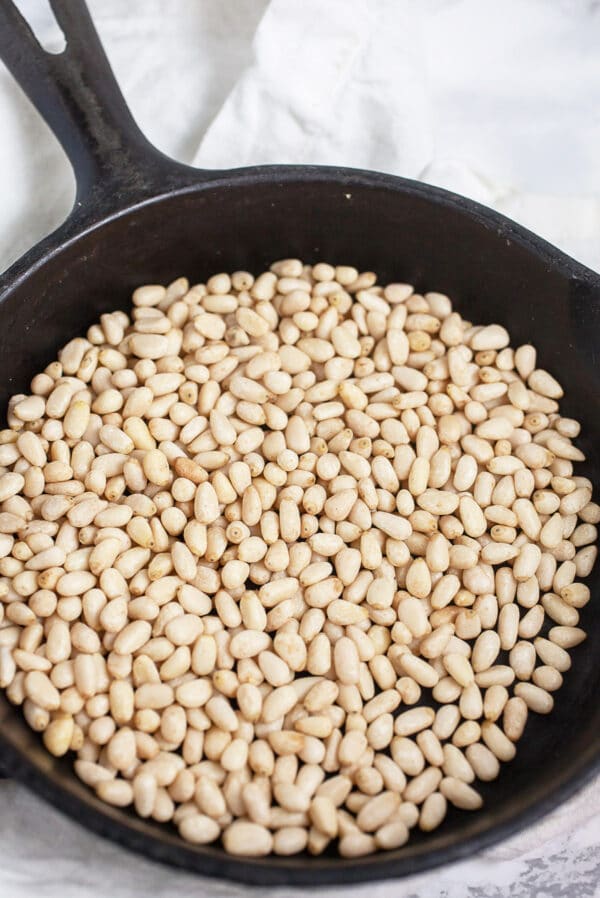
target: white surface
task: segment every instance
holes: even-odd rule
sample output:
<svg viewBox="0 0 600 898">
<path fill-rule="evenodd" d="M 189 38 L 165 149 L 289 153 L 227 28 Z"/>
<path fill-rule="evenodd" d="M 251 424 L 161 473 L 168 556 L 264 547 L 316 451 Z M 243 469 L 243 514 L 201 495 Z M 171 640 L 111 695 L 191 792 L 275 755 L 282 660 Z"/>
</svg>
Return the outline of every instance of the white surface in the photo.
<svg viewBox="0 0 600 898">
<path fill-rule="evenodd" d="M 93 0 L 90 7 L 123 91 L 142 129 L 164 152 L 199 165 L 219 167 L 268 162 L 311 162 L 372 168 L 418 178 L 464 193 L 513 217 L 591 267 L 600 268 L 600 3 L 594 0 L 289 0 L 106 0 Z M 74 826 L 14 783 L 0 783 L 0 896 L 10 898 L 131 895 L 134 889 L 149 896 L 238 896 L 249 891 L 192 877 L 140 860 Z M 473 859 L 402 883 L 369 885 L 371 898 L 393 895 L 402 898 L 535 898 L 600 895 L 600 781 L 531 829 Z M 0 270 L 65 218 L 72 201 L 75 182 L 57 142 L 0 66 Z M 18 0 L 42 37 L 54 41 L 41 0 Z M 367 895 L 366 888 L 345 891 Z"/>
</svg>

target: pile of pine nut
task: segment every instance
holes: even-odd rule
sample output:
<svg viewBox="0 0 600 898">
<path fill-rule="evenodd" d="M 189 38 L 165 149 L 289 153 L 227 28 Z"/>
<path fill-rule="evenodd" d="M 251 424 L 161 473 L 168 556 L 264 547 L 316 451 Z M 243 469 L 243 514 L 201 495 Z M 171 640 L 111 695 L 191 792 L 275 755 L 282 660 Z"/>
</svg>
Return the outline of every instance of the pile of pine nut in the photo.
<svg viewBox="0 0 600 898">
<path fill-rule="evenodd" d="M 475 781 L 491 782 L 513 757 L 530 712 L 548 714 L 571 662 L 569 651 L 585 638 L 578 612 L 588 601 L 600 508 L 592 499 L 592 483 L 573 471 L 584 454 L 573 444 L 580 424 L 559 414 L 560 384 L 537 364 L 533 345 L 512 349 L 502 325 L 473 326 L 439 293 L 416 294 L 406 283 L 379 287 L 372 272 L 287 259 L 255 278 L 247 272 L 220 273 L 191 288 L 186 279 L 135 289 L 131 316 L 117 310 L 68 343 L 31 384 L 31 394 L 13 396 L 0 440 L 0 685 L 53 755 L 75 754 L 75 773 L 105 801 L 156 821 L 173 821 L 183 839 L 202 845 L 220 839 L 225 851 L 238 855 L 321 853 L 334 843 L 345 858 L 401 847 L 415 826 L 427 833 L 442 824 L 448 804 L 474 811 L 483 804 Z"/>
</svg>

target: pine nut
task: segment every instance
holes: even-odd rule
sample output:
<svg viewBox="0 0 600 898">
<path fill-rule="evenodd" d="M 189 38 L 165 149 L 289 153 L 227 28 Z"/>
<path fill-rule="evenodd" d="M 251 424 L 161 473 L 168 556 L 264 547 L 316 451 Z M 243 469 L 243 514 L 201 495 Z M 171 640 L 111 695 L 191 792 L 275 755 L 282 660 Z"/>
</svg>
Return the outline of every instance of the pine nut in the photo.
<svg viewBox="0 0 600 898">
<path fill-rule="evenodd" d="M 437 828 L 442 822 L 446 814 L 447 808 L 447 804 L 446 799 L 442 793 L 438 792 L 434 792 L 427 797 L 422 806 L 419 817 L 419 828 L 425 832 L 430 832 Z"/>
<path fill-rule="evenodd" d="M 483 781 L 490 781 L 494 779 L 498 776 L 500 770 L 500 766 L 498 761 L 494 754 L 484 745 L 480 743 L 473 743 L 466 748 L 466 756 L 477 777 Z"/>
<path fill-rule="evenodd" d="M 360 811 L 357 817 L 357 825 L 364 832 L 373 832 L 385 824 L 397 809 L 400 803 L 400 798 L 396 792 L 385 791 L 367 801 Z"/>
<path fill-rule="evenodd" d="M 412 735 L 432 725 L 435 718 L 435 713 L 432 708 L 424 707 L 420 707 L 404 712 L 396 717 L 394 728 L 395 733 L 400 736 L 405 736 Z"/>
<path fill-rule="evenodd" d="M 552 710 L 554 703 L 553 697 L 542 688 L 531 683 L 522 682 L 517 684 L 514 691 L 516 696 L 523 699 L 529 709 L 538 713 L 547 714 Z"/>
<path fill-rule="evenodd" d="M 222 835 L 224 847 L 230 854 L 253 857 L 266 855 L 272 850 L 273 842 L 272 836 L 268 829 L 255 823 L 238 820 L 226 827 Z"/>
<path fill-rule="evenodd" d="M 58 717 L 50 722 L 43 734 L 44 745 L 51 754 L 57 757 L 60 757 L 66 754 L 70 747 L 73 736 L 74 728 L 74 722 L 72 717 L 66 716 L 62 717 Z"/>
<path fill-rule="evenodd" d="M 483 802 L 481 796 L 470 786 L 461 780 L 451 777 L 445 777 L 440 784 L 440 790 L 444 797 L 455 806 L 464 810 L 475 810 L 481 807 Z"/>
<path fill-rule="evenodd" d="M 486 721 L 482 724 L 481 731 L 483 740 L 492 753 L 501 761 L 509 761 L 513 759 L 516 753 L 515 748 L 500 728 L 490 721 Z"/>
</svg>

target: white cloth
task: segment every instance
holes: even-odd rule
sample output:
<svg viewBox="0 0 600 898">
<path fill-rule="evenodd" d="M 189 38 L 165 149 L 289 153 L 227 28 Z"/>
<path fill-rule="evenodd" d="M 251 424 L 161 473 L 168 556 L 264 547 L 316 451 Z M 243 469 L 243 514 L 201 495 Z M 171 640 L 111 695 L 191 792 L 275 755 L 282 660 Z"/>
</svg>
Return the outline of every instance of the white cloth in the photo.
<svg viewBox="0 0 600 898">
<path fill-rule="evenodd" d="M 324 163 L 372 168 L 421 179 L 461 192 L 510 215 L 590 266 L 600 270 L 600 56 L 600 3 L 578 0 L 276 0 L 107 0 L 92 0 L 91 10 L 122 89 L 141 128 L 162 151 L 207 168 L 274 162 Z M 207 881 L 151 864 L 83 831 L 12 782 L 0 784 L 0 895 L 10 898 L 83 898 L 94 895 L 128 896 L 139 889 L 149 896 L 242 896 L 244 888 Z M 600 780 L 533 827 L 470 860 L 399 883 L 369 885 L 373 898 L 391 895 L 409 898 L 489 898 L 600 894 Z M 72 201 L 75 181 L 59 145 L 0 65 L 0 270 L 65 218 Z M 60 44 L 42 0 L 17 0 L 42 39 L 55 49 Z M 367 895 L 366 887 L 346 891 Z"/>
</svg>

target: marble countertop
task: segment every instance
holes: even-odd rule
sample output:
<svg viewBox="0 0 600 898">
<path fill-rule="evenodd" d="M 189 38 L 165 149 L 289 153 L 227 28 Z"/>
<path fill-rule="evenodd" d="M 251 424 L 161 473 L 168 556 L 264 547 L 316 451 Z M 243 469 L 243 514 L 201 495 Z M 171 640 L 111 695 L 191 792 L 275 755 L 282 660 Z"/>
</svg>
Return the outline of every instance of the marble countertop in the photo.
<svg viewBox="0 0 600 898">
<path fill-rule="evenodd" d="M 142 129 L 162 151 L 208 168 L 267 162 L 311 162 L 379 169 L 435 183 L 477 199 L 518 220 L 597 271 L 600 264 L 600 2 L 591 0 L 327 0 L 152 0 L 91 0 L 89 5 L 124 93 Z M 83 898 L 108 895 L 122 898 L 138 891 L 149 898 L 251 895 L 258 890 L 204 880 L 140 859 L 74 825 L 16 783 L 0 781 L 0 895 L 5 898 Z M 584 898 L 600 895 L 600 778 L 539 823 L 473 858 L 400 882 L 368 885 L 369 898 Z M 64 219 L 74 199 L 74 179 L 59 145 L 0 64 L 0 270 Z M 42 40 L 56 50 L 61 38 L 38 0 L 18 0 Z M 334 894 L 367 895 L 365 886 L 338 890 Z"/>
</svg>

